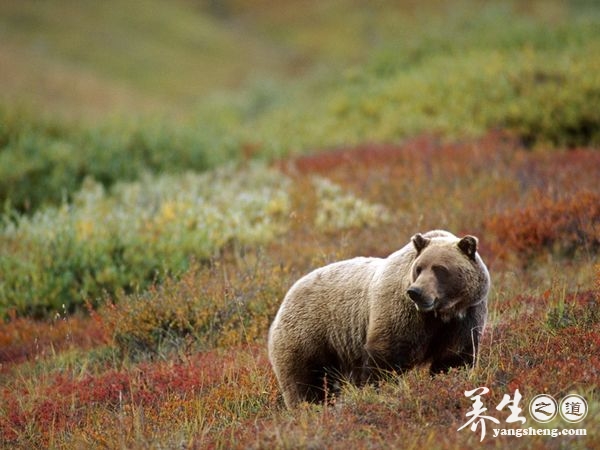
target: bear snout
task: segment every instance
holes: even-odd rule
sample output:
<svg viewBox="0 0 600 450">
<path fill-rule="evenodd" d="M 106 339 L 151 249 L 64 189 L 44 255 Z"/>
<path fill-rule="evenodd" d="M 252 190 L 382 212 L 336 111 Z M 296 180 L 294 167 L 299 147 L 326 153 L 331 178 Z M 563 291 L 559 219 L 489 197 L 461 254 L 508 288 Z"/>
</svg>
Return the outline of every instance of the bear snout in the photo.
<svg viewBox="0 0 600 450">
<path fill-rule="evenodd" d="M 407 296 L 408 294 L 409 298 L 415 302 L 421 301 L 422 299 L 422 291 L 420 288 L 410 286 L 407 291 Z"/>
<path fill-rule="evenodd" d="M 427 311 L 433 309 L 434 301 L 426 296 L 422 289 L 416 286 L 412 286 L 407 289 L 406 293 L 409 297 L 416 305 L 418 310 L 423 311 Z"/>
</svg>

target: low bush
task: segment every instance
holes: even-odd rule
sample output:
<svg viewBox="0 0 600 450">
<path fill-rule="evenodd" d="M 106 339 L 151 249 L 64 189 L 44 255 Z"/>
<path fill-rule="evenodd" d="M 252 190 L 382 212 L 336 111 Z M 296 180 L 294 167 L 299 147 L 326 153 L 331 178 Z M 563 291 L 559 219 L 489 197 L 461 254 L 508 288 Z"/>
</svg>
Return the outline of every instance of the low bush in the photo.
<svg viewBox="0 0 600 450">
<path fill-rule="evenodd" d="M 252 343 L 263 338 L 290 281 L 287 266 L 273 266 L 265 264 L 259 254 L 229 263 L 215 263 L 208 267 L 197 265 L 189 271 L 179 280 L 170 279 L 161 285 L 151 287 L 146 292 L 127 296 L 119 295 L 114 298 L 115 302 L 101 312 L 108 329 L 112 330 L 114 343 L 124 356 L 134 359 L 143 358 L 164 357 L 174 350 L 190 349 L 201 350 Z"/>
<path fill-rule="evenodd" d="M 528 264 L 536 255 L 554 253 L 563 256 L 584 255 L 595 254 L 600 247 L 600 196 L 597 192 L 583 191 L 558 200 L 544 196 L 537 198 L 534 204 L 515 210 L 500 213 L 484 220 L 484 227 L 496 237 L 491 247 L 498 257 L 505 257 L 516 254 L 522 264 Z"/>
<path fill-rule="evenodd" d="M 108 189 L 116 183 L 140 179 L 146 173 L 180 173 L 192 170 L 200 172 L 236 158 L 225 138 L 219 141 L 215 152 L 215 137 L 223 134 L 224 130 L 207 127 L 184 126 L 151 119 L 109 121 L 93 127 L 46 117 L 30 112 L 9 109 L 0 105 L 0 204 L 6 204 L 20 212 L 33 212 L 46 203 L 59 204 L 65 200 L 70 200 L 86 179 L 91 177 Z"/>
<path fill-rule="evenodd" d="M 180 274 L 188 268 L 191 259 L 207 260 L 227 245 L 245 245 L 265 242 L 286 229 L 289 206 L 286 177 L 261 165 L 255 165 L 243 171 L 228 167 L 203 175 L 188 174 L 180 177 L 168 176 L 157 178 L 148 175 L 136 183 L 123 183 L 115 186 L 112 195 L 107 195 L 102 185 L 88 179 L 71 204 L 65 202 L 60 208 L 44 208 L 30 217 L 20 216 L 5 222 L 0 231 L 0 270 L 3 275 L 0 281 L 0 316 L 5 316 L 11 309 L 20 315 L 44 316 L 50 311 L 72 311 L 88 300 L 94 303 L 105 293 L 113 294 L 120 290 L 133 293 L 170 274 Z"/>
<path fill-rule="evenodd" d="M 349 193 L 345 193 L 339 185 L 333 183 L 326 178 L 316 176 L 312 179 L 316 190 L 317 199 L 315 223 L 316 228 L 325 232 L 333 232 L 348 228 L 356 227 L 358 228 L 372 226 L 379 224 L 389 223 L 391 220 L 391 213 L 382 205 L 372 204 Z"/>
<path fill-rule="evenodd" d="M 254 142 L 263 154 L 277 157 L 314 148 L 347 146 L 365 142 L 393 142 L 424 133 L 433 133 L 450 138 L 479 136 L 491 129 L 504 129 L 515 135 L 527 146 L 560 146 L 597 145 L 600 141 L 600 114 L 595 106 L 600 96 L 600 83 L 595 75 L 599 70 L 600 59 L 589 56 L 598 53 L 599 43 L 592 35 L 590 25 L 582 22 L 581 29 L 546 30 L 548 42 L 538 39 L 539 30 L 510 45 L 487 48 L 474 47 L 464 51 L 458 48 L 445 54 L 432 52 L 413 64 L 392 64 L 403 57 L 401 52 L 389 55 L 391 69 L 382 74 L 376 70 L 377 64 L 366 65 L 352 75 L 320 87 L 316 96 L 301 95 L 298 88 L 285 93 L 291 99 L 285 103 L 275 102 L 255 117 L 241 122 L 238 133 L 242 141 Z M 567 37 L 572 34 L 578 45 L 560 44 L 559 36 Z"/>
<path fill-rule="evenodd" d="M 3 254 L 0 265 L 3 276 L 0 280 L 0 317 L 11 313 L 42 318 L 52 312 L 71 312 L 89 302 L 93 307 L 106 293 L 110 296 L 132 294 L 169 277 L 176 277 L 188 270 L 191 261 L 208 262 L 222 251 L 233 250 L 234 254 L 243 253 L 244 249 L 267 243 L 286 232 L 292 221 L 291 178 L 258 162 L 239 168 L 228 166 L 201 175 L 190 173 L 179 176 L 145 176 L 137 182 L 119 183 L 108 194 L 102 185 L 88 178 L 70 203 L 65 202 L 60 208 L 45 207 L 31 216 L 14 215 L 0 229 L 0 249 Z M 317 230 L 332 231 L 380 224 L 390 220 L 390 215 L 383 206 L 372 204 L 344 191 L 341 187 L 323 178 L 314 178 L 313 182 L 318 213 L 311 221 Z"/>
</svg>

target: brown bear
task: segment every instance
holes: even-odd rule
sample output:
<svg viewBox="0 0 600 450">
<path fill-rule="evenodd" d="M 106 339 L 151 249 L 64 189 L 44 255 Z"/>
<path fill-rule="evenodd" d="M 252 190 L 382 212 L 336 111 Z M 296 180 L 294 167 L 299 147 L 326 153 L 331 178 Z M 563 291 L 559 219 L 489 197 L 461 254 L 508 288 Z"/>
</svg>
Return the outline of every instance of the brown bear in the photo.
<svg viewBox="0 0 600 450">
<path fill-rule="evenodd" d="M 451 368 L 474 364 L 480 338 L 487 317 L 487 300 L 490 284 L 488 270 L 477 252 L 478 239 L 468 235 L 460 239 L 446 231 L 436 230 L 413 236 L 410 243 L 385 258 L 359 257 L 331 264 L 315 270 L 297 281 L 288 291 L 270 328 L 268 346 L 269 358 L 283 393 L 286 406 L 291 408 L 303 401 L 322 402 L 339 387 L 339 381 L 345 380 L 358 385 L 380 379 L 381 375 L 393 371 L 401 373 L 419 364 L 430 362 L 430 370 L 433 375 Z"/>
</svg>

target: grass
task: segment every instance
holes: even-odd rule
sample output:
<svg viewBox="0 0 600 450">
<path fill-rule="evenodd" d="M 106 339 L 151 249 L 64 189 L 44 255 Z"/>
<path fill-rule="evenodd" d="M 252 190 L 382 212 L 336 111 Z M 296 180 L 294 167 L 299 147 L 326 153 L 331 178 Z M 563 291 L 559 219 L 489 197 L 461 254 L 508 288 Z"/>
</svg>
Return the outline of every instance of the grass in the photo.
<svg viewBox="0 0 600 450">
<path fill-rule="evenodd" d="M 0 101 L 0 197 L 4 205 L 0 229 L 0 448 L 471 448 L 475 446 L 529 448 L 595 448 L 600 445 L 599 348 L 600 261 L 598 68 L 598 7 L 588 2 L 453 2 L 378 2 L 375 6 L 342 2 L 203 2 L 148 2 L 144 11 L 133 1 L 90 4 L 67 1 L 58 9 L 29 2 L 4 2 L 0 8 L 0 59 L 3 90 Z M 346 386 L 333 404 L 286 411 L 266 354 L 267 330 L 288 287 L 314 267 L 357 255 L 385 256 L 405 244 L 413 233 L 436 228 L 477 235 L 493 281 L 489 318 L 476 368 L 430 377 L 424 367 L 389 379 L 377 388 Z M 587 436 L 492 437 L 491 424 L 484 442 L 468 428 L 459 431 L 473 404 L 463 393 L 480 385 L 491 389 L 482 399 L 504 429 L 510 411 L 494 409 L 504 396 L 519 390 L 527 428 L 586 428 Z M 591 410 L 583 423 L 572 425 L 560 420 L 537 426 L 526 407 L 536 394 L 547 393 L 558 399 L 571 392 L 585 396 Z"/>
<path fill-rule="evenodd" d="M 492 389 L 486 401 L 495 405 L 518 387 L 524 407 L 535 394 L 546 392 L 558 398 L 571 391 L 584 395 L 590 404 L 590 416 L 580 425 L 588 430 L 587 438 L 524 438 L 509 445 L 592 446 L 597 445 L 597 378 L 600 362 L 596 356 L 600 269 L 591 231 L 582 226 L 578 252 L 567 252 L 561 247 L 532 242 L 527 264 L 514 264 L 521 252 L 520 241 L 507 241 L 505 252 L 497 254 L 495 241 L 504 239 L 504 230 L 487 224 L 495 212 L 502 219 L 508 210 L 536 211 L 540 180 L 560 195 L 559 206 L 586 202 L 585 192 L 595 191 L 596 150 L 554 151 L 555 159 L 544 152 L 530 152 L 497 134 L 481 140 L 449 145 L 428 137 L 400 146 L 367 146 L 291 159 L 282 168 L 289 172 L 289 207 L 286 230 L 262 244 L 228 248 L 205 263 L 138 294 L 119 293 L 112 304 L 86 315 L 65 315 L 47 323 L 26 318 L 13 318 L 3 327 L 2 380 L 3 410 L 0 421 L 6 446 L 159 448 L 164 446 L 205 447 L 352 447 L 400 445 L 410 439 L 414 446 L 433 445 L 450 448 L 478 445 L 479 434 L 460 430 L 471 404 L 462 391 L 482 385 Z M 310 268 L 356 254 L 385 255 L 401 245 L 413 232 L 438 226 L 476 234 L 481 237 L 482 253 L 491 270 L 494 286 L 490 302 L 490 317 L 476 370 L 456 371 L 431 379 L 423 369 L 386 382 L 379 390 L 347 388 L 334 406 L 304 408 L 294 414 L 285 411 L 266 357 L 265 333 L 287 287 Z M 363 201 L 382 205 L 392 212 L 391 221 L 334 230 L 316 228 L 318 186 L 313 180 L 323 172 L 346 192 L 361 192 Z M 501 183 L 533 165 L 539 169 L 529 184 Z M 558 171 L 578 170 L 578 184 L 568 176 L 545 177 Z M 490 430 L 486 444 L 510 443 L 507 437 L 492 439 Z M 399 192 L 411 184 L 411 202 Z M 427 147 L 437 158 L 431 159 L 421 153 Z M 494 161 L 494 173 L 482 173 Z M 539 225 L 538 216 L 523 214 Z M 470 202 L 478 207 L 455 207 Z M 504 421 L 508 412 L 495 414 Z"/>
<path fill-rule="evenodd" d="M 195 261 L 207 263 L 229 246 L 237 250 L 267 242 L 283 234 L 289 226 L 288 215 L 292 212 L 289 188 L 291 178 L 262 164 L 250 164 L 243 167 L 226 166 L 201 175 L 190 173 L 184 175 L 155 177 L 147 175 L 137 182 L 116 184 L 109 195 L 100 184 L 88 179 L 71 203 L 65 202 L 58 208 L 49 207 L 29 217 L 24 215 L 7 218 L 1 233 L 1 247 L 5 256 L 0 263 L 4 275 L 0 285 L 3 298 L 0 302 L 0 315 L 16 314 L 42 317 L 64 310 L 72 312 L 89 302 L 95 305 L 104 294 L 129 293 L 140 291 L 170 275 L 180 275 Z M 316 177 L 313 181 L 319 213 L 314 222 L 316 228 L 331 231 L 389 221 L 389 215 L 382 206 L 369 204 L 328 181 Z"/>
</svg>

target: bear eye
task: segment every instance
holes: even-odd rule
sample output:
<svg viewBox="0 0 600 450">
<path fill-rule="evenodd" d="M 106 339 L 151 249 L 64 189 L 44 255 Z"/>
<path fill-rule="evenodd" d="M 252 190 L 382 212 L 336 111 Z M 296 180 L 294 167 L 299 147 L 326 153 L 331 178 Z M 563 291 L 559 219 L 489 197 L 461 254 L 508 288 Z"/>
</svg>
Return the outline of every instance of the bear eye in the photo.
<svg viewBox="0 0 600 450">
<path fill-rule="evenodd" d="M 422 271 L 422 267 L 421 266 L 417 266 L 415 269 L 415 273 L 417 277 L 418 276 L 420 275 Z"/>
<path fill-rule="evenodd" d="M 431 268 L 438 277 L 442 276 L 446 276 L 449 274 L 449 270 L 445 267 L 443 266 L 435 265 Z"/>
</svg>

